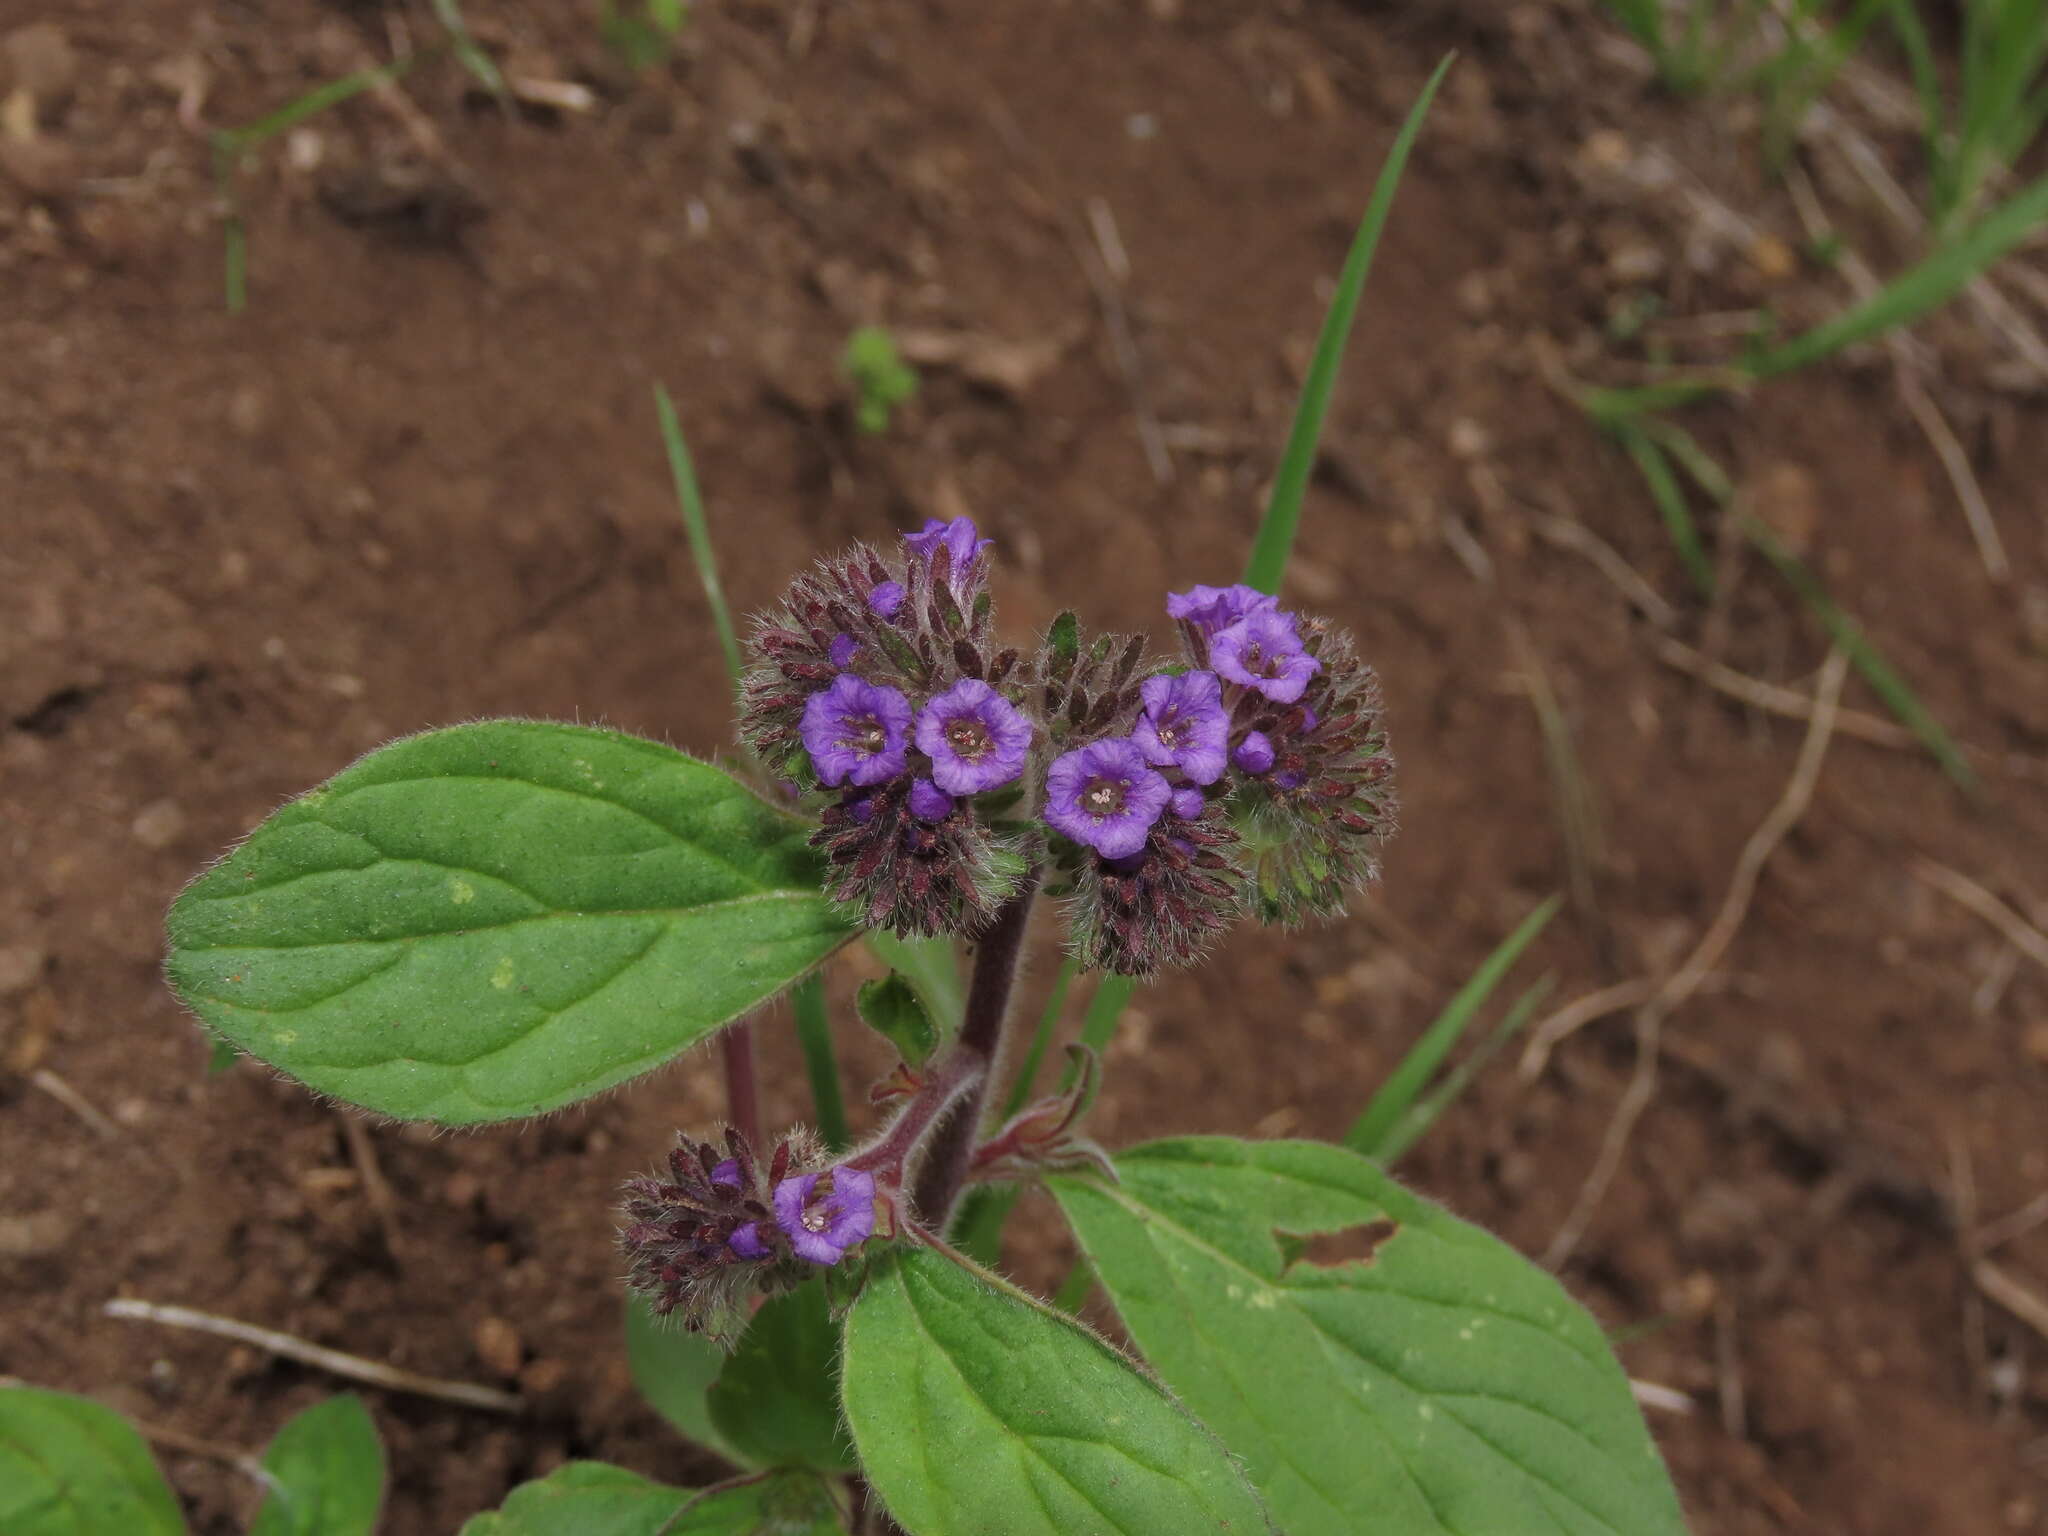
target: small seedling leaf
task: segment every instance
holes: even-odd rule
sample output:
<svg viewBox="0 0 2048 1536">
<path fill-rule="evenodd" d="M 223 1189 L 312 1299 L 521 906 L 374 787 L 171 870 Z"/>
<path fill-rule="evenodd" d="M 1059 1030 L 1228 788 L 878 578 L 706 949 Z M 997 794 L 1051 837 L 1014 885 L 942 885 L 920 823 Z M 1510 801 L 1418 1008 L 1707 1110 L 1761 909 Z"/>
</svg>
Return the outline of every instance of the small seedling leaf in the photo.
<svg viewBox="0 0 2048 1536">
<path fill-rule="evenodd" d="M 538 722 L 496 721 L 425 733 L 381 749 L 278 812 L 180 896 L 170 912 L 168 976 L 183 1000 L 219 1035 L 319 1092 L 397 1118 L 476 1124 L 542 1113 L 589 1097 L 660 1065 L 800 979 L 851 935 L 823 899 L 805 824 L 760 800 L 718 768 L 622 733 Z"/>
<path fill-rule="evenodd" d="M 1498 1240 L 1403 1190 L 1373 1162 L 1346 1149 L 1310 1142 L 1249 1143 L 1221 1137 L 1154 1142 L 1117 1157 L 1120 1183 L 1063 1175 L 1048 1181 L 1128 1330 L 1164 1383 L 1233 1448 L 1288 1536 L 1442 1536 L 1443 1532 L 1553 1531 L 1578 1536 L 1684 1536 L 1680 1507 L 1621 1370 L 1595 1322 L 1544 1272 Z"/>
<path fill-rule="evenodd" d="M 1121 1354 L 1077 1322 L 989 1274 L 923 1248 L 897 1250 L 878 1261 L 847 1320 L 843 1380 L 844 1407 L 865 1472 L 897 1522 L 912 1536 L 947 1536 L 1000 1531 L 1005 1536 L 1152 1536 L 1206 1532 L 1250 1536 L 1270 1530 L 1259 1503 L 1223 1446 Z"/>
<path fill-rule="evenodd" d="M 865 981 L 856 995 L 856 1009 L 863 1021 L 895 1046 L 905 1062 L 914 1068 L 928 1060 L 938 1044 L 939 1033 L 912 985 L 899 973 L 892 972 L 886 979 Z"/>
<path fill-rule="evenodd" d="M 187 1527 L 141 1436 L 116 1413 L 86 1398 L 24 1386 L 0 1387 L 0 1530 L 11 1536 L 91 1536 L 118 1531 L 125 1536 L 182 1536 Z"/>
<path fill-rule="evenodd" d="M 288 1421 L 266 1449 L 262 1465 L 275 1481 L 259 1509 L 248 1536 L 367 1536 L 375 1529 L 386 1483 L 385 1455 L 374 1421 L 358 1396 L 344 1393 L 314 1405 Z"/>
</svg>

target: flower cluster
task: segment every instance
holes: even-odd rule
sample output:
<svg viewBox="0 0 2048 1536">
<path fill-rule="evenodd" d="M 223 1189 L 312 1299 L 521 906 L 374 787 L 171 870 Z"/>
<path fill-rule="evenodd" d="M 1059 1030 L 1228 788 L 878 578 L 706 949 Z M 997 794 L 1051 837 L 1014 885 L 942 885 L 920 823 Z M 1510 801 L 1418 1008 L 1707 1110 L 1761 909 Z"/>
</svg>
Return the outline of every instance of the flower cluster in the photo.
<svg viewBox="0 0 2048 1536">
<path fill-rule="evenodd" d="M 644 1177 L 627 1183 L 620 1242 L 629 1265 L 629 1282 L 659 1315 L 678 1314 L 686 1328 L 724 1343 L 743 1327 L 752 1295 L 789 1289 L 817 1266 L 832 1265 L 875 1232 L 875 1181 L 871 1173 L 845 1166 L 817 1167 L 824 1155 L 814 1139 L 800 1133 L 780 1142 L 764 1167 L 738 1132 L 728 1129 L 721 1145 L 680 1138 L 668 1157 L 668 1178 Z"/>
<path fill-rule="evenodd" d="M 1377 845 L 1391 828 L 1391 766 L 1379 728 L 1377 684 L 1341 632 L 1280 608 L 1276 598 L 1241 585 L 1170 594 L 1166 611 L 1178 624 L 1184 654 L 1178 667 L 1145 677 L 1128 705 L 1078 716 L 1046 774 L 1042 812 L 1045 824 L 1068 841 L 1064 859 L 1072 877 L 1071 927 L 1078 953 L 1089 964 L 1131 974 L 1190 961 L 1211 938 L 1249 910 L 1272 922 L 1341 911 L 1345 892 L 1375 878 Z"/>
<path fill-rule="evenodd" d="M 907 934 L 976 933 L 1015 889 L 1033 857 L 1048 857 L 1067 896 L 1073 947 L 1086 965 L 1136 975 L 1192 961 L 1206 944 L 1245 914 L 1283 923 L 1341 911 L 1346 894 L 1376 877 L 1378 845 L 1392 828 L 1391 775 L 1375 678 L 1343 633 L 1247 586 L 1197 587 L 1167 598 L 1182 650 L 1172 661 L 1149 660 L 1141 637 L 1084 637 L 1073 614 L 1060 616 L 1033 658 L 995 645 L 986 582 L 989 543 L 965 517 L 910 533 L 894 559 L 861 547 L 802 576 L 756 632 L 740 710 L 742 738 L 794 787 L 827 795 L 814 841 L 828 855 L 830 893 L 861 923 Z"/>
<path fill-rule="evenodd" d="M 972 931 L 1014 890 L 1024 867 L 1015 835 L 997 831 L 977 798 L 1004 791 L 1022 780 L 1037 735 L 1020 707 L 1019 652 L 994 647 L 986 575 L 988 543 L 964 517 L 904 537 L 905 554 L 891 560 L 862 547 L 799 578 L 752 637 L 753 662 L 742 684 L 740 728 L 743 739 L 793 786 L 833 792 L 815 839 L 831 864 L 830 891 L 860 922 L 906 935 Z"/>
</svg>

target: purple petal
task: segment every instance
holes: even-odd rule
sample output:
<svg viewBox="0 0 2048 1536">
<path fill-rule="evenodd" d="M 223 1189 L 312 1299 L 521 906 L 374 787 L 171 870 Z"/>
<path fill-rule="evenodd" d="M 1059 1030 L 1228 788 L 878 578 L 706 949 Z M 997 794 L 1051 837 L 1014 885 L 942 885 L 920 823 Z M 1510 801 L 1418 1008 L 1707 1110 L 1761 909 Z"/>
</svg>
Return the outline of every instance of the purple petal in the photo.
<svg viewBox="0 0 2048 1536">
<path fill-rule="evenodd" d="M 1249 732 L 1232 754 L 1232 760 L 1241 771 L 1254 775 L 1264 774 L 1271 769 L 1275 760 L 1275 751 L 1271 740 L 1265 733 L 1255 730 Z"/>
<path fill-rule="evenodd" d="M 902 606 L 907 591 L 901 582 L 886 581 L 871 589 L 868 599 L 871 609 L 883 618 L 892 618 Z"/>
<path fill-rule="evenodd" d="M 747 1223 L 734 1231 L 728 1239 L 727 1247 L 744 1259 L 757 1260 L 768 1256 L 769 1250 L 759 1235 L 757 1223 Z"/>
<path fill-rule="evenodd" d="M 715 1165 L 709 1175 L 709 1181 L 715 1186 L 722 1186 L 737 1190 L 744 1186 L 737 1159 L 728 1158 Z"/>
<path fill-rule="evenodd" d="M 953 811 L 954 798 L 937 787 L 932 780 L 920 778 L 913 782 L 909 797 L 909 807 L 914 816 L 929 823 L 942 820 Z"/>
<path fill-rule="evenodd" d="M 1184 820 L 1193 820 L 1201 815 L 1206 805 L 1205 798 L 1198 789 L 1184 788 L 1174 793 L 1171 803 L 1174 814 Z"/>
</svg>

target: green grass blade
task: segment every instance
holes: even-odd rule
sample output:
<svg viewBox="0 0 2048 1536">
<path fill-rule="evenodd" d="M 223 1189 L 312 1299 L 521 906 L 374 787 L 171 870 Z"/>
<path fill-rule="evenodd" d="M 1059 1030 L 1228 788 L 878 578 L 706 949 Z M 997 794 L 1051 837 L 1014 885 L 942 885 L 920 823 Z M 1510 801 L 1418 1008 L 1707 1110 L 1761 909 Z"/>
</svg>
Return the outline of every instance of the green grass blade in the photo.
<svg viewBox="0 0 2048 1536">
<path fill-rule="evenodd" d="M 1617 436 L 1642 476 L 1680 558 L 1702 596 L 1711 600 L 1715 586 L 1715 575 L 1696 522 L 1663 448 L 1638 424 L 1631 422 L 1616 427 Z"/>
<path fill-rule="evenodd" d="M 693 559 L 697 566 L 730 677 L 736 689 L 742 668 L 741 654 L 731 615 L 722 589 L 702 499 L 687 447 L 672 402 L 664 387 L 655 385 L 655 395 L 662 436 Z"/>
<path fill-rule="evenodd" d="M 1981 783 L 1961 750 L 1901 676 L 1892 667 L 1856 621 L 1835 603 L 1817 576 L 1759 520 L 1744 513 L 1740 525 L 1744 536 L 1763 554 L 1849 656 L 1853 665 L 1902 724 L 1911 730 L 1957 786 L 1975 794 Z"/>
<path fill-rule="evenodd" d="M 1081 1043 L 1100 1053 L 1105 1051 L 1116 1030 L 1122 1014 L 1137 986 L 1135 978 L 1105 972 L 1097 985 L 1086 1012 L 1080 1037 Z M 1073 1084 L 1079 1067 L 1071 1061 L 1061 1079 L 1060 1092 L 1066 1092 Z"/>
<path fill-rule="evenodd" d="M 1056 977 L 1038 1026 L 1016 1073 L 1004 1112 L 1005 1119 L 1015 1115 L 1028 1101 L 1045 1054 L 1063 1012 L 1067 994 L 1079 970 L 1078 962 L 1069 957 L 1064 960 Z"/>
<path fill-rule="evenodd" d="M 1441 60 L 1400 129 L 1384 163 L 1365 214 L 1341 272 L 1334 297 L 1325 318 L 1262 523 L 1257 533 L 1245 581 L 1262 592 L 1277 593 L 1296 537 L 1304 495 L 1314 465 L 1317 445 L 1362 292 L 1409 153 L 1433 98 L 1454 59 L 1454 53 Z"/>
<path fill-rule="evenodd" d="M 1479 1048 L 1445 1075 L 1439 1084 L 1421 1097 L 1388 1133 L 1377 1155 L 1384 1166 L 1392 1168 L 1462 1094 L 1495 1054 L 1524 1029 L 1555 983 L 1555 976 L 1549 974 L 1527 989 Z"/>
<path fill-rule="evenodd" d="M 317 86 L 300 97 L 247 125 L 224 131 L 223 135 L 237 151 L 251 148 L 363 92 L 399 79 L 410 66 L 410 59 L 403 59 L 390 64 L 363 69 Z"/>
<path fill-rule="evenodd" d="M 1381 1147 L 1417 1102 L 1430 1079 L 1507 972 L 1559 910 L 1563 897 L 1553 894 L 1529 914 L 1486 958 L 1397 1065 L 1344 1138 L 1345 1145 L 1367 1156 L 1379 1157 Z"/>
<path fill-rule="evenodd" d="M 468 27 L 457 0 L 432 0 L 433 13 L 447 32 L 458 61 L 503 105 L 510 105 L 510 94 L 505 79 L 490 56 L 478 45 Z"/>
<path fill-rule="evenodd" d="M 2048 222 L 2048 177 L 2042 177 L 2018 193 L 1867 300 L 1839 316 L 1750 361 L 1748 371 L 1759 380 L 1797 370 L 1892 329 L 1911 324 L 1941 304 Z"/>
</svg>

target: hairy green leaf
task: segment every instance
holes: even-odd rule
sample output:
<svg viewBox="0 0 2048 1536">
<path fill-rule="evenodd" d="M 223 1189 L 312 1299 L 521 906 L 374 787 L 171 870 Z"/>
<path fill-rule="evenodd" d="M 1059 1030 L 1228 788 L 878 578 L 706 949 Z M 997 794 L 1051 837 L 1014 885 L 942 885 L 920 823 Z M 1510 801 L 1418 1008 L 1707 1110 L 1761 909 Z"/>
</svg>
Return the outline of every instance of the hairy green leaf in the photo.
<svg viewBox="0 0 2048 1536">
<path fill-rule="evenodd" d="M 928 1249 L 899 1250 L 878 1261 L 847 1320 L 842 1390 L 846 1412 L 867 1475 L 897 1521 L 913 1536 L 1193 1536 L 1200 1532 L 1260 1533 L 1269 1529 L 1262 1510 L 1222 1446 L 1118 1352 L 1076 1322 L 1011 1286 Z"/>
<path fill-rule="evenodd" d="M 114 1412 L 86 1398 L 22 1386 L 0 1388 L 0 1530 L 13 1536 L 181 1536 L 187 1527 L 140 1434 Z"/>
<path fill-rule="evenodd" d="M 309 1407 L 286 1423 L 263 1455 L 263 1466 L 275 1479 L 248 1536 L 369 1536 L 375 1527 L 386 1481 L 385 1455 L 374 1421 L 356 1394 L 341 1394 Z"/>
<path fill-rule="evenodd" d="M 570 1462 L 547 1477 L 517 1487 L 498 1511 L 477 1515 L 465 1523 L 459 1536 L 843 1536 L 844 1529 L 825 1485 L 806 1473 L 754 1474 L 701 1492 L 658 1484 L 624 1468 L 597 1462 Z"/>
<path fill-rule="evenodd" d="M 1493 1237 L 1405 1191 L 1368 1159 L 1342 1148 L 1309 1142 L 1248 1143 L 1220 1137 L 1154 1142 L 1118 1157 L 1119 1184 L 1063 1175 L 1049 1181 L 1126 1325 L 1162 1379 L 1238 1453 L 1288 1536 L 1441 1536 L 1445 1533 L 1683 1536 L 1679 1506 L 1624 1376 L 1595 1323 L 1551 1277 Z"/>
<path fill-rule="evenodd" d="M 768 1301 L 757 1311 L 709 1393 L 710 1416 L 724 1438 L 753 1463 L 774 1466 L 802 1466 L 833 1473 L 854 1471 L 852 1448 L 840 1420 L 834 1380 L 841 1330 L 829 1313 L 823 1283 L 809 1283 Z"/>
<path fill-rule="evenodd" d="M 658 1414 L 687 1439 L 713 1450 L 739 1465 L 749 1465 L 749 1460 L 724 1439 L 714 1424 L 707 1393 L 727 1361 L 725 1350 L 674 1322 L 656 1318 L 641 1297 L 627 1297 L 624 1330 L 628 1363 L 637 1388 Z"/>
<path fill-rule="evenodd" d="M 856 1009 L 863 1022 L 890 1041 L 910 1066 L 920 1066 L 930 1057 L 938 1042 L 938 1031 L 912 985 L 901 975 L 893 972 L 885 979 L 863 981 L 856 996 Z"/>
<path fill-rule="evenodd" d="M 183 891 L 171 911 L 168 974 L 179 995 L 216 1033 L 314 1089 L 394 1117 L 466 1124 L 532 1115 L 581 1100 L 656 1067 L 800 978 L 850 935 L 822 898 L 803 823 L 760 800 L 722 771 L 660 745 L 613 732 L 540 722 L 497 721 L 425 733 L 383 748 L 274 814 L 229 856 Z"/>
</svg>

